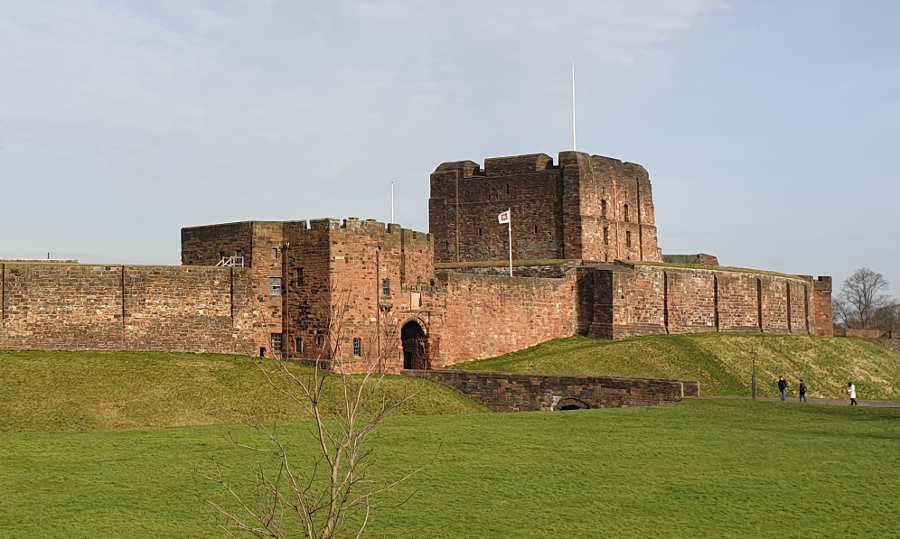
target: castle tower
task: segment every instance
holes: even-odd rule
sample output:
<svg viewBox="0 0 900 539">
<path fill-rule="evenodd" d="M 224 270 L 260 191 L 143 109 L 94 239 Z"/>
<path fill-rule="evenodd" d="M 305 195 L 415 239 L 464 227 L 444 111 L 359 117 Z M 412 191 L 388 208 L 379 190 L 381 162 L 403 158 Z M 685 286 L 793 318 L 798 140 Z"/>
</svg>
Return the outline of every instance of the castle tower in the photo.
<svg viewBox="0 0 900 539">
<path fill-rule="evenodd" d="M 484 168 L 471 161 L 441 163 L 431 175 L 429 207 L 429 227 L 435 241 L 435 262 L 455 262 L 503 260 L 508 256 L 507 226 L 497 223 L 497 214 L 508 208 L 512 209 L 513 255 L 516 260 L 576 259 L 594 262 L 610 262 L 614 260 L 661 261 L 649 175 L 642 166 L 606 157 L 571 151 L 559 153 L 557 165 L 547 154 L 533 154 L 485 159 Z"/>
</svg>

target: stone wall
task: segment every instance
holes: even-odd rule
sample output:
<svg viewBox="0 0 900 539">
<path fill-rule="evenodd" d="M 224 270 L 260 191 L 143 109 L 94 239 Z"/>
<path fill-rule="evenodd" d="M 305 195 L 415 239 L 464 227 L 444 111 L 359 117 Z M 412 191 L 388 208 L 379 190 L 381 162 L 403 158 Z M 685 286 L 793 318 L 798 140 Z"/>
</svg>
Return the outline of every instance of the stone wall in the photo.
<svg viewBox="0 0 900 539">
<path fill-rule="evenodd" d="M 726 331 L 731 332 L 743 331 L 806 334 L 818 334 L 817 324 L 828 324 L 821 334 L 830 332 L 831 321 L 819 322 L 816 313 L 816 282 L 810 278 L 745 271 L 685 268 L 644 264 L 619 264 L 612 267 L 594 269 L 593 318 L 588 334 L 603 338 L 619 338 L 641 335 Z"/>
<path fill-rule="evenodd" d="M 670 264 L 698 265 L 711 266 L 720 266 L 716 256 L 703 253 L 698 253 L 696 254 L 663 254 L 662 257 L 663 262 Z"/>
<path fill-rule="evenodd" d="M 657 405 L 679 401 L 686 397 L 699 397 L 699 383 L 692 381 L 637 379 L 602 377 L 581 377 L 472 372 L 449 370 L 432 370 L 428 371 L 404 371 L 408 374 L 428 379 L 449 386 L 496 411 L 525 411 Z"/>
<path fill-rule="evenodd" d="M 838 332 L 839 336 L 867 339 L 885 339 L 898 338 L 893 336 L 894 332 L 877 329 L 859 329 L 847 328 Z"/>
<path fill-rule="evenodd" d="M 484 169 L 472 161 L 442 163 L 431 176 L 431 192 L 429 202 L 429 227 L 435 238 L 435 257 L 438 262 L 501 260 L 507 259 L 509 244 L 507 226 L 497 223 L 497 215 L 508 208 L 512 210 L 513 255 L 515 259 L 579 259 L 597 262 L 617 260 L 660 260 L 651 185 L 647 171 L 639 165 L 579 152 L 560 152 L 558 165 L 545 153 L 486 159 Z"/>
<path fill-rule="evenodd" d="M 435 329 L 440 341 L 438 351 L 432 358 L 432 366 L 437 367 L 490 357 L 526 348 L 551 339 L 574 336 L 578 326 L 577 292 L 574 272 L 563 278 L 510 277 L 461 273 L 442 272 L 438 274 L 440 318 Z"/>
<path fill-rule="evenodd" d="M 834 336 L 833 321 L 832 282 L 832 277 L 828 276 L 818 276 L 814 282 L 814 297 L 816 333 L 821 336 Z"/>
<path fill-rule="evenodd" d="M 238 268 L 151 266 L 117 266 L 62 264 L 0 264 L 0 348 L 20 349 L 113 350 L 153 350 L 253 354 L 255 346 L 253 336 L 258 330 L 259 318 L 252 299 L 252 281 L 248 271 Z"/>
</svg>

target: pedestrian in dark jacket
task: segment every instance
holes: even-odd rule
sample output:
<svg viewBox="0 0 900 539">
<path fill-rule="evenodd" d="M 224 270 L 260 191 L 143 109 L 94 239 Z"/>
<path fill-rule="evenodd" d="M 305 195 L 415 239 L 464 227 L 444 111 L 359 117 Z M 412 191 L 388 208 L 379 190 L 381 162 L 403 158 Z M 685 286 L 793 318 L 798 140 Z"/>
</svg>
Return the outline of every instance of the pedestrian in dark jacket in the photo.
<svg viewBox="0 0 900 539">
<path fill-rule="evenodd" d="M 786 401 L 788 384 L 782 375 L 778 381 L 778 387 L 780 394 L 780 401 Z"/>
<path fill-rule="evenodd" d="M 800 381 L 798 391 L 799 389 L 799 402 L 803 403 L 807 402 L 807 393 L 808 389 L 803 379 L 801 377 Z"/>
</svg>

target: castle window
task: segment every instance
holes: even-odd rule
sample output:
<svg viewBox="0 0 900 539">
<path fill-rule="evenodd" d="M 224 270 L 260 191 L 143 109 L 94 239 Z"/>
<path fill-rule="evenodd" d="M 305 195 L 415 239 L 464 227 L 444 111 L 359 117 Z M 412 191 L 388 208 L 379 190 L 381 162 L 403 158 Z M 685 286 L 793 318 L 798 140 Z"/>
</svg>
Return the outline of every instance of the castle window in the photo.
<svg viewBox="0 0 900 539">
<path fill-rule="evenodd" d="M 624 221 L 626 222 L 630 222 L 629 205 L 625 203 L 624 208 Z"/>
<path fill-rule="evenodd" d="M 630 248 L 632 246 L 632 242 L 631 237 L 632 236 L 631 231 L 626 231 L 626 247 Z"/>
<path fill-rule="evenodd" d="M 271 333 L 271 339 L 272 349 L 279 352 L 283 351 L 283 337 L 281 333 Z"/>
<path fill-rule="evenodd" d="M 295 269 L 295 274 L 296 286 L 300 287 L 304 286 L 304 268 L 300 267 Z"/>
<path fill-rule="evenodd" d="M 383 279 L 382 284 L 382 292 L 383 296 L 390 296 L 391 292 L 390 284 L 390 280 L 388 279 Z"/>
<path fill-rule="evenodd" d="M 608 211 L 608 205 L 607 201 L 605 199 L 601 200 L 601 216 L 603 219 L 607 219 Z"/>
<path fill-rule="evenodd" d="M 509 195 L 510 193 L 510 186 L 508 182 L 506 185 L 506 194 Z"/>
<path fill-rule="evenodd" d="M 304 343 L 301 337 L 296 337 L 295 340 L 295 345 L 296 353 L 301 356 L 304 352 Z"/>
<path fill-rule="evenodd" d="M 323 347 L 324 343 L 324 332 L 321 330 L 316 330 L 315 339 L 316 346 L 321 349 Z"/>
<path fill-rule="evenodd" d="M 477 231 L 478 236 L 481 237 L 483 234 L 483 230 L 480 226 Z"/>
<path fill-rule="evenodd" d="M 538 227 L 536 224 L 534 227 L 534 234 L 537 235 L 538 233 Z"/>
<path fill-rule="evenodd" d="M 278 277 L 270 277 L 270 296 L 279 296 L 283 294 L 282 278 Z"/>
<path fill-rule="evenodd" d="M 354 336 L 352 345 L 353 347 L 353 353 L 354 357 L 362 357 L 362 347 L 361 338 Z"/>
<path fill-rule="evenodd" d="M 603 243 L 606 245 L 610 244 L 609 243 L 609 227 L 604 225 L 603 230 Z"/>
<path fill-rule="evenodd" d="M 272 257 L 273 259 L 277 259 L 279 254 L 279 250 L 278 247 L 272 247 Z"/>
</svg>

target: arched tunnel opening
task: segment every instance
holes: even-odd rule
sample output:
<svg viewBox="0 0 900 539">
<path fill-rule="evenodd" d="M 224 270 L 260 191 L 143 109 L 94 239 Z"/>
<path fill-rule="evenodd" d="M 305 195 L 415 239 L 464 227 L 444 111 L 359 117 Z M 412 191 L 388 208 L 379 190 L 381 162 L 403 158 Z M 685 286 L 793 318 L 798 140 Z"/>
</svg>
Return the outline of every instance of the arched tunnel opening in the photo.
<svg viewBox="0 0 900 539">
<path fill-rule="evenodd" d="M 574 398 L 564 398 L 557 403 L 556 410 L 561 411 L 581 410 L 590 409 L 590 405 L 584 401 Z"/>
</svg>

